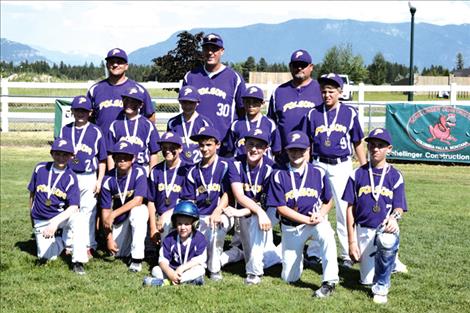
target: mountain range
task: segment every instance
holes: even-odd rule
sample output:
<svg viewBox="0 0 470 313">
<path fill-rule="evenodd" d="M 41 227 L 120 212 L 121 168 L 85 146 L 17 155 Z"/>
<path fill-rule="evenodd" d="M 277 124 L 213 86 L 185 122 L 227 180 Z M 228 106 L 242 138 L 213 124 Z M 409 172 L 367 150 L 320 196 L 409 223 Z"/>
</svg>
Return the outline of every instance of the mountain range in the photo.
<svg viewBox="0 0 470 313">
<path fill-rule="evenodd" d="M 352 44 L 353 53 L 361 55 L 366 65 L 371 63 L 375 54 L 381 52 L 387 61 L 408 65 L 410 50 L 410 23 L 390 23 L 366 22 L 350 20 L 314 19 L 294 19 L 283 23 L 275 24 L 255 24 L 241 27 L 227 28 L 196 28 L 189 30 L 193 34 L 200 31 L 207 33 L 213 32 L 221 35 L 224 41 L 225 51 L 222 61 L 235 62 L 242 62 L 252 55 L 257 61 L 263 56 L 268 63 L 288 63 L 290 55 L 294 50 L 302 48 L 308 50 L 312 56 L 314 63 L 320 63 L 328 49 L 339 45 Z M 470 62 L 470 24 L 452 25 L 446 25 L 442 26 L 424 23 L 416 23 L 414 31 L 414 64 L 420 69 L 434 65 L 441 65 L 451 70 L 455 65 L 457 53 L 462 53 L 467 66 Z M 30 47 L 22 43 L 18 43 L 2 38 L 1 43 L 1 59 L 10 62 L 18 63 L 27 58 L 29 62 L 36 60 L 45 60 L 57 63 L 61 62 L 74 65 L 93 62 L 97 66 L 101 60 L 100 56 L 57 52 L 38 47 Z M 151 64 L 152 59 L 165 54 L 176 47 L 177 35 L 182 31 L 177 31 L 166 40 L 147 47 L 140 48 L 130 53 L 129 57 L 130 63 L 141 64 Z"/>
</svg>

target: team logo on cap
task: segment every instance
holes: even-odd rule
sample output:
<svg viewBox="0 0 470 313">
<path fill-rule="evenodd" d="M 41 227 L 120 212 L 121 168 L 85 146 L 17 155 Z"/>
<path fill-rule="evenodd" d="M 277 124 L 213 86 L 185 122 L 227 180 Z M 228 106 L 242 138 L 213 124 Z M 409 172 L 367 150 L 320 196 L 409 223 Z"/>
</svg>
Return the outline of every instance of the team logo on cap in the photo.
<svg viewBox="0 0 470 313">
<path fill-rule="evenodd" d="M 291 140 L 293 142 L 295 142 L 298 138 L 299 140 L 301 136 L 300 135 L 300 134 L 293 134 Z"/>
<path fill-rule="evenodd" d="M 256 93 L 258 89 L 255 87 L 251 87 L 249 90 L 249 94 L 251 94 Z"/>
<path fill-rule="evenodd" d="M 206 128 L 205 127 L 201 127 L 198 133 L 200 134 L 206 130 Z"/>
<path fill-rule="evenodd" d="M 86 98 L 84 97 L 80 97 L 79 100 L 79 104 L 86 102 Z"/>
<path fill-rule="evenodd" d="M 171 137 L 174 137 L 174 134 L 169 132 L 168 131 L 165 135 L 165 139 L 167 139 Z"/>
<path fill-rule="evenodd" d="M 209 40 L 218 39 L 220 38 L 214 34 L 209 34 L 209 36 L 208 34 L 206 38 Z"/>
<path fill-rule="evenodd" d="M 113 49 L 112 54 L 113 55 L 117 54 L 121 52 L 119 49 Z"/>
<path fill-rule="evenodd" d="M 295 55 L 295 58 L 298 58 L 304 54 L 302 51 L 297 51 Z"/>
<path fill-rule="evenodd" d="M 119 146 L 120 151 L 121 150 L 127 147 L 128 147 L 128 143 L 124 142 L 121 142 Z"/>
<path fill-rule="evenodd" d="M 262 130 L 261 129 L 257 129 L 254 131 L 254 135 L 258 135 L 263 134 Z"/>
<path fill-rule="evenodd" d="M 192 93 L 192 90 L 190 88 L 186 88 L 184 91 L 184 95 L 186 96 L 191 93 Z"/>
<path fill-rule="evenodd" d="M 377 129 L 374 131 L 374 135 L 377 135 L 383 133 L 383 130 L 379 128 L 380 129 Z"/>
<path fill-rule="evenodd" d="M 330 73 L 328 74 L 324 74 L 320 77 L 325 78 L 333 78 L 337 75 L 334 73 Z"/>
<path fill-rule="evenodd" d="M 59 141 L 58 146 L 58 147 L 62 147 L 62 146 L 67 144 L 67 141 L 62 139 L 62 140 Z"/>
<path fill-rule="evenodd" d="M 129 91 L 130 96 L 131 94 L 135 94 L 139 92 L 138 91 L 137 88 L 133 87 L 135 88 L 131 88 Z"/>
</svg>

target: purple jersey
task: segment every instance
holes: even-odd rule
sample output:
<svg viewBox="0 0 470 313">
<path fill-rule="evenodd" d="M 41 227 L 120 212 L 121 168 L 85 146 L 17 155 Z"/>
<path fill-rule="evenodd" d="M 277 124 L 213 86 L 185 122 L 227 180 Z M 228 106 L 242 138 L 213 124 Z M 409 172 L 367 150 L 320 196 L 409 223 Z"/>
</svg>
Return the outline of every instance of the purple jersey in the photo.
<svg viewBox="0 0 470 313">
<path fill-rule="evenodd" d="M 187 73 L 184 78 L 183 85 L 192 85 L 197 89 L 200 95 L 200 102 L 196 109 L 197 112 L 207 117 L 217 129 L 222 137 L 224 138 L 231 124 L 238 116 L 236 110 L 243 107 L 243 102 L 241 98 L 241 94 L 245 89 L 245 83 L 241 75 L 232 69 L 227 67 L 215 74 L 210 76 L 203 67 L 199 67 Z"/>
<path fill-rule="evenodd" d="M 277 152 L 281 151 L 281 144 L 279 131 L 276 126 L 273 120 L 265 116 L 261 116 L 261 118 L 256 121 L 247 123 L 247 117 L 242 118 L 235 121 L 232 124 L 228 134 L 228 139 L 224 141 L 224 150 L 228 152 L 233 152 L 235 157 L 237 156 L 246 154 L 245 143 L 245 136 L 249 133 L 250 129 L 258 128 L 269 135 L 269 148 L 266 153 L 272 159 L 272 152 Z"/>
<path fill-rule="evenodd" d="M 267 115 L 278 124 L 280 134 L 282 147 L 287 146 L 287 136 L 291 131 L 300 129 L 302 120 L 307 113 L 313 108 L 323 102 L 319 85 L 316 80 L 312 80 L 308 85 L 299 88 L 295 88 L 292 84 L 292 81 L 282 84 L 275 89 L 271 97 Z"/>
<path fill-rule="evenodd" d="M 98 167 L 98 162 L 106 160 L 107 154 L 105 140 L 99 127 L 91 123 L 87 123 L 85 126 L 74 128 L 74 123 L 73 122 L 64 126 L 61 130 L 59 137 L 64 138 L 71 141 L 75 146 L 76 151 L 74 160 L 69 161 L 68 165 L 75 173 L 92 173 L 96 171 Z M 72 135 L 72 131 L 74 131 L 74 137 Z M 72 140 L 72 136 L 76 139 Z"/>
<path fill-rule="evenodd" d="M 267 199 L 267 207 L 273 207 L 286 206 L 292 209 L 297 209 L 298 213 L 309 216 L 309 212 L 313 211 L 317 212 L 321 209 L 321 205 L 328 202 L 332 196 L 330 185 L 323 169 L 308 162 L 301 176 L 298 171 L 293 172 L 289 166 L 274 172 L 271 176 Z M 298 199 L 295 201 L 295 192 L 291 180 L 291 172 L 294 176 L 295 188 L 299 189 Z M 305 174 L 307 174 L 303 188 L 300 188 Z M 306 169 L 308 172 L 304 173 Z"/>
<path fill-rule="evenodd" d="M 167 168 L 167 174 L 166 185 L 165 183 L 164 170 L 165 160 L 156 165 L 151 171 L 149 181 L 148 200 L 154 202 L 158 214 L 161 215 L 170 209 L 174 208 L 177 202 L 180 198 L 180 196 L 183 186 L 184 181 L 188 171 L 188 167 L 183 161 L 175 174 L 176 168 L 170 169 Z"/>
<path fill-rule="evenodd" d="M 35 168 L 28 186 L 28 190 L 34 193 L 34 196 L 31 215 L 33 219 L 44 220 L 49 220 L 62 212 L 70 206 L 74 205 L 79 206 L 80 200 L 80 194 L 77 177 L 73 171 L 66 167 L 63 171 L 53 168 L 53 162 L 43 162 L 37 164 Z M 48 198 L 49 185 L 51 193 Z M 49 181 L 49 175 L 51 176 Z"/>
<path fill-rule="evenodd" d="M 160 149 L 158 142 L 160 138 L 158 133 L 153 123 L 143 116 L 140 115 L 136 118 L 129 120 L 125 117 L 117 120 L 112 123 L 108 134 L 108 143 L 107 145 L 108 149 L 112 148 L 117 142 L 124 140 L 132 144 L 136 152 L 136 162 L 141 165 L 148 164 L 150 160 L 150 155 L 158 152 Z M 138 122 L 137 129 L 135 127 Z"/>
<path fill-rule="evenodd" d="M 149 116 L 153 114 L 155 110 L 149 94 L 144 87 L 131 79 L 127 79 L 124 83 L 117 85 L 111 85 L 107 79 L 106 79 L 92 85 L 88 91 L 87 96 L 91 100 L 96 125 L 100 127 L 103 132 L 103 134 L 106 138 L 111 123 L 119 117 L 122 117 L 123 104 L 121 95 L 127 90 L 136 86 L 145 93 L 145 101 L 140 113 L 145 116 Z"/>
<path fill-rule="evenodd" d="M 326 112 L 326 118 L 329 128 L 325 124 L 324 112 L 325 108 L 324 104 L 311 110 L 308 114 L 303 126 L 303 131 L 309 136 L 313 146 L 312 153 L 312 157 L 339 158 L 353 156 L 353 143 L 360 142 L 364 136 L 358 118 L 358 114 L 355 108 L 344 104 L 340 104 L 339 111 L 335 108 Z M 327 128 L 331 129 L 330 135 L 327 134 Z M 329 145 L 326 145 L 327 138 L 329 138 Z M 336 116 L 335 126 L 332 126 Z"/>
<path fill-rule="evenodd" d="M 127 190 L 127 194 L 125 191 L 126 183 L 128 179 L 128 175 L 116 178 L 116 169 L 109 171 L 106 175 L 103 180 L 101 191 L 100 205 L 102 209 L 111 209 L 115 210 L 122 206 L 123 204 L 128 202 L 138 196 L 145 198 L 147 197 L 147 177 L 144 169 L 138 165 L 133 165 L 131 174 Z M 124 221 L 128 216 L 130 212 L 127 212 L 115 218 L 114 224 L 118 224 Z M 119 193 L 121 192 L 125 199 L 124 203 L 122 202 Z"/>
<path fill-rule="evenodd" d="M 202 127 L 213 127 L 212 122 L 206 117 L 200 114 L 195 118 L 191 129 L 191 122 L 185 121 L 183 127 L 183 115 L 182 113 L 174 117 L 169 120 L 167 126 L 167 131 L 170 131 L 180 136 L 182 140 L 183 144 L 183 151 L 180 157 L 186 164 L 191 165 L 198 163 L 202 158 L 198 143 L 190 139 L 190 136 L 197 134 Z M 187 134 L 185 137 L 185 128 Z"/>
<path fill-rule="evenodd" d="M 376 228 L 385 220 L 389 211 L 393 211 L 396 208 L 401 208 L 405 211 L 408 211 L 405 193 L 404 180 L 402 175 L 399 171 L 389 164 L 387 170 L 379 197 L 378 204 L 380 208 L 380 212 L 374 212 L 373 208 L 376 202 L 371 193 L 372 188 L 370 182 L 368 167 L 367 163 L 354 171 L 347 183 L 342 199 L 354 206 L 353 211 L 355 222 L 363 227 Z M 378 188 L 379 183 L 382 172 L 382 169 L 372 168 L 374 184 L 375 188 Z"/>
<path fill-rule="evenodd" d="M 167 235 L 163 241 L 159 260 L 168 262 L 170 267 L 175 270 L 186 261 L 187 262 L 199 256 L 203 256 L 207 246 L 207 241 L 205 237 L 201 232 L 197 231 L 193 231 L 189 248 L 187 246 L 188 238 L 184 244 L 178 244 L 179 237 L 176 229 Z M 188 256 L 186 256 L 186 252 L 188 249 Z M 205 263 L 205 259 L 200 262 Z"/>
<path fill-rule="evenodd" d="M 210 215 L 218 205 L 220 197 L 230 188 L 228 181 L 228 164 L 229 162 L 221 157 L 218 157 L 209 167 L 202 167 L 200 162 L 190 168 L 184 184 L 183 191 L 181 195 L 181 199 L 196 200 L 196 205 L 199 209 L 199 215 Z"/>
<path fill-rule="evenodd" d="M 267 193 L 266 192 L 267 187 L 272 170 L 273 161 L 265 156 L 263 158 L 263 162 L 260 167 L 259 165 L 252 169 L 248 168 L 247 172 L 247 166 L 246 155 L 242 155 L 233 162 L 229 163 L 228 177 L 230 183 L 241 183 L 245 195 L 256 202 L 261 202 L 262 195 Z M 243 208 L 237 202 L 237 209 Z M 251 178 L 247 178 L 249 174 Z M 256 195 L 254 194 L 254 190 L 256 191 Z"/>
</svg>

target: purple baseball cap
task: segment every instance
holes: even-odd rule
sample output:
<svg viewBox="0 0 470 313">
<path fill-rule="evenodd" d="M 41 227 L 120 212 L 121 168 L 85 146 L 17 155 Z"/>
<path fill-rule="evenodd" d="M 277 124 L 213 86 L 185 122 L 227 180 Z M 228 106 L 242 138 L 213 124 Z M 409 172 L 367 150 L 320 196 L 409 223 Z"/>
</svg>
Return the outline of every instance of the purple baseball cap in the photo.
<svg viewBox="0 0 470 313">
<path fill-rule="evenodd" d="M 390 135 L 388 131 L 384 128 L 377 128 L 372 130 L 367 138 L 365 138 L 365 141 L 368 142 L 372 139 L 378 139 L 384 141 L 390 145 L 392 145 L 392 140 Z"/>
<path fill-rule="evenodd" d="M 310 55 L 306 50 L 300 49 L 298 50 L 297 50 L 292 53 L 290 63 L 297 62 L 305 62 L 309 64 L 313 63 L 312 62 L 312 59 Z"/>
<path fill-rule="evenodd" d="M 328 84 L 336 86 L 342 89 L 343 87 L 343 80 L 338 74 L 334 73 L 331 73 L 327 74 L 321 75 L 320 79 L 319 77 L 318 80 L 319 84 L 322 85 Z"/>
<path fill-rule="evenodd" d="M 135 155 L 135 153 L 133 145 L 127 141 L 123 140 L 121 140 L 114 145 L 112 150 L 112 154 L 122 154 Z"/>
<path fill-rule="evenodd" d="M 183 101 L 200 102 L 200 99 L 198 90 L 193 86 L 188 85 L 182 87 L 179 92 L 178 99 L 179 101 Z"/>
<path fill-rule="evenodd" d="M 219 143 L 221 140 L 220 135 L 218 131 L 215 128 L 211 127 L 201 127 L 198 133 L 199 134 L 197 134 L 190 136 L 190 139 L 194 141 L 199 141 L 200 139 L 213 138 L 215 138 Z"/>
<path fill-rule="evenodd" d="M 104 59 L 107 60 L 111 58 L 119 58 L 123 60 L 127 63 L 128 63 L 128 57 L 125 51 L 119 48 L 113 48 L 107 53 L 107 57 Z"/>
<path fill-rule="evenodd" d="M 123 94 L 121 94 L 121 97 L 126 97 L 130 98 L 135 99 L 141 102 L 144 102 L 145 98 L 144 91 L 142 88 L 136 85 L 134 86 L 129 88 L 125 90 Z"/>
<path fill-rule="evenodd" d="M 203 41 L 202 46 L 211 44 L 212 45 L 218 46 L 219 48 L 223 48 L 223 41 L 220 35 L 214 33 L 210 33 L 203 37 Z"/>
<path fill-rule="evenodd" d="M 308 137 L 304 132 L 300 131 L 293 131 L 288 134 L 287 139 L 288 143 L 285 148 L 288 149 L 297 148 L 302 149 L 306 149 L 310 146 L 310 142 Z"/>
<path fill-rule="evenodd" d="M 251 87 L 246 88 L 244 92 L 242 94 L 242 98 L 254 98 L 263 101 L 264 99 L 264 97 L 263 90 L 255 86 L 251 86 Z"/>
<path fill-rule="evenodd" d="M 69 141 L 63 138 L 58 138 L 56 139 L 55 139 L 51 146 L 50 152 L 51 151 L 59 151 L 66 152 L 72 154 L 74 154 L 74 148 L 71 141 Z"/>
<path fill-rule="evenodd" d="M 163 134 L 158 142 L 158 144 L 167 143 L 172 143 L 176 144 L 180 146 L 183 146 L 183 144 L 180 136 L 179 136 L 174 133 L 169 131 L 170 132 L 166 132 Z"/>
<path fill-rule="evenodd" d="M 263 141 L 267 144 L 269 145 L 269 138 L 268 133 L 264 132 L 263 130 L 259 128 L 255 128 L 250 130 L 247 135 L 244 136 L 245 140 L 249 138 L 252 138 L 257 139 Z"/>
<path fill-rule="evenodd" d="M 78 96 L 74 97 L 71 104 L 71 108 L 74 109 L 83 109 L 89 111 L 93 110 L 92 109 L 92 106 L 90 100 L 85 96 Z"/>
</svg>

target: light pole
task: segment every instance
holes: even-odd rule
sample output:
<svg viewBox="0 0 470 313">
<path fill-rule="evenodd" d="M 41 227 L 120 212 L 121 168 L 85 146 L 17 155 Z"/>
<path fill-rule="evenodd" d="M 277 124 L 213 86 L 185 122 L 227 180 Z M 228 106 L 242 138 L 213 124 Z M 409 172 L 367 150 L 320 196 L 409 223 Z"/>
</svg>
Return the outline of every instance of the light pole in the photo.
<svg viewBox="0 0 470 313">
<path fill-rule="evenodd" d="M 411 15 L 411 26 L 410 47 L 410 58 L 409 79 L 409 85 L 412 86 L 414 85 L 413 58 L 414 35 L 414 16 L 416 11 L 416 7 L 412 6 L 411 2 L 408 2 L 409 7 Z M 413 91 L 408 92 L 408 101 L 413 101 Z"/>
</svg>

